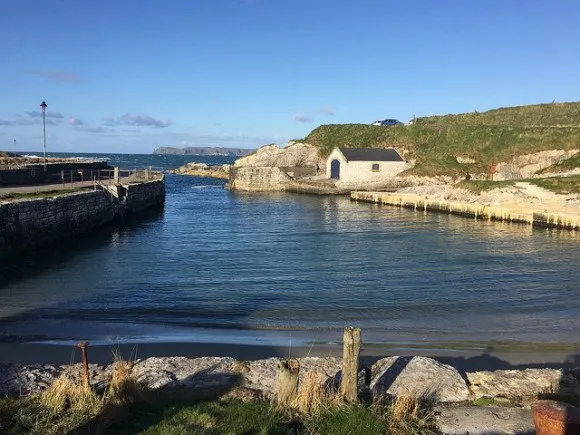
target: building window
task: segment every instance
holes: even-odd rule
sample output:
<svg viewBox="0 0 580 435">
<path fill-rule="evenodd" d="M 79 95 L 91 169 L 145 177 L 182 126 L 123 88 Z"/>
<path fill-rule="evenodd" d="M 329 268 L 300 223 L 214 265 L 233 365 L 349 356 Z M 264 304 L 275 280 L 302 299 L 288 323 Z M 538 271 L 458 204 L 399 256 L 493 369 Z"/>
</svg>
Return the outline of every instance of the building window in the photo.
<svg viewBox="0 0 580 435">
<path fill-rule="evenodd" d="M 372 166 L 372 171 L 375 172 L 379 172 L 380 168 L 379 164 L 377 163 L 373 163 Z"/>
</svg>

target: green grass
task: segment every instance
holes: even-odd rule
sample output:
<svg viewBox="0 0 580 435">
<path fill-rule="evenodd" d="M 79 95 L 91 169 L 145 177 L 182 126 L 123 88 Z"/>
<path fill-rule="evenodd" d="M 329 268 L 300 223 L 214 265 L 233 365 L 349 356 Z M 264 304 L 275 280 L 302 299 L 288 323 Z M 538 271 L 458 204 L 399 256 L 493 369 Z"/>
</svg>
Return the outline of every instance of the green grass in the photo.
<svg viewBox="0 0 580 435">
<path fill-rule="evenodd" d="M 38 395 L 25 398 L 11 399 L 0 399 L 0 433 L 4 435 L 29 434 L 34 435 L 51 435 L 112 434 L 176 435 L 187 434 L 210 435 L 224 434 L 257 435 L 306 435 L 313 434 L 326 435 L 423 434 L 437 434 L 430 420 L 423 417 L 406 421 L 394 420 L 391 408 L 365 404 L 324 407 L 313 415 L 301 415 L 280 410 L 267 403 L 226 398 L 210 401 L 189 401 L 183 398 L 170 400 L 162 397 L 157 397 L 130 405 L 123 409 L 107 410 L 105 415 L 93 415 L 69 409 L 56 414 L 45 407 Z"/>
<path fill-rule="evenodd" d="M 509 399 L 504 399 L 489 397 L 481 397 L 474 400 L 473 403 L 474 406 L 485 406 L 506 407 L 510 407 L 519 406 L 519 404 Z"/>
<path fill-rule="evenodd" d="M 336 435 L 350 435 L 358 434 L 362 435 L 371 434 L 379 434 L 386 433 L 387 429 L 385 422 L 376 414 L 370 411 L 369 408 L 362 405 L 355 405 L 338 409 L 328 408 L 322 411 L 311 419 L 308 426 L 312 433 L 323 435 L 323 434 Z"/>
<path fill-rule="evenodd" d="M 576 194 L 580 193 L 580 175 L 574 175 L 576 176 L 564 177 L 558 177 L 527 180 L 538 186 L 551 191 L 555 193 L 562 194 Z"/>
<path fill-rule="evenodd" d="M 407 172 L 418 175 L 447 175 L 460 176 L 468 172 L 487 173 L 491 162 L 507 161 L 515 156 L 553 149 L 573 149 L 580 148 L 580 103 L 557 103 L 496 109 L 486 112 L 418 118 L 413 125 L 386 127 L 363 124 L 323 125 L 312 131 L 304 140 L 320 148 L 322 156 L 327 156 L 336 146 L 361 147 L 387 147 L 394 146 L 406 151 L 406 160 L 416 160 L 416 167 Z M 476 159 L 475 164 L 459 164 L 456 160 L 457 155 Z"/>
<path fill-rule="evenodd" d="M 513 180 L 500 181 L 480 180 L 472 180 L 470 181 L 463 181 L 457 184 L 456 187 L 465 189 L 471 192 L 476 194 L 480 194 L 485 191 L 489 191 L 494 189 L 512 186 L 517 182 Z M 524 181 L 524 180 L 519 180 L 517 181 Z M 525 180 L 526 182 L 531 180 Z"/>
<path fill-rule="evenodd" d="M 245 402 L 238 400 L 220 400 L 208 402 L 170 404 L 166 407 L 160 404 L 151 404 L 134 411 L 121 423 L 110 427 L 108 433 L 113 434 L 141 433 L 145 435 L 170 435 L 193 434 L 207 435 L 220 434 L 254 434 L 283 435 L 295 433 L 296 425 L 288 416 L 268 404 L 255 402 Z"/>
</svg>

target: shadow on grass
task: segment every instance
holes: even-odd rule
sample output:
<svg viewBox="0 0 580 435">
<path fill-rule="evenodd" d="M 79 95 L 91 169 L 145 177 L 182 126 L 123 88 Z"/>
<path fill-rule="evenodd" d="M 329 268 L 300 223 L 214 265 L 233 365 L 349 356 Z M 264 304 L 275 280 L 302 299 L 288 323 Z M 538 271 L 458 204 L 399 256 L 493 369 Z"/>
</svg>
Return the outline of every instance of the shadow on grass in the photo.
<svg viewBox="0 0 580 435">
<path fill-rule="evenodd" d="M 209 401 L 217 401 L 242 385 L 243 379 L 241 374 L 216 371 L 217 364 L 202 370 L 187 378 L 182 380 L 173 379 L 168 385 L 154 390 L 143 390 L 133 394 L 125 400 L 107 400 L 100 413 L 79 427 L 71 428 L 68 434 L 84 434 L 107 433 L 135 433 L 140 433 L 151 427 L 173 419 L 182 412 L 189 409 L 195 410 L 202 403 Z M 196 419 L 191 419 L 193 433 L 206 433 L 197 431 L 204 429 L 204 419 L 199 420 L 200 427 L 195 429 Z M 160 433 L 175 433 L 164 431 Z"/>
</svg>

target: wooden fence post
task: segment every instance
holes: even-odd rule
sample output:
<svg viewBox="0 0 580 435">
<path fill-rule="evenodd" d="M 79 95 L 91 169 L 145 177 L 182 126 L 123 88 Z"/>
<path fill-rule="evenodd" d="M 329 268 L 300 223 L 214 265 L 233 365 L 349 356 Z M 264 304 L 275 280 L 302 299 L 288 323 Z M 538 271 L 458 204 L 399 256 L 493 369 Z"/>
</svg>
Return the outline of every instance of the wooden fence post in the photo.
<svg viewBox="0 0 580 435">
<path fill-rule="evenodd" d="M 293 359 L 280 361 L 279 367 L 278 390 L 277 402 L 279 406 L 288 407 L 297 396 L 298 392 L 300 365 L 299 360 Z"/>
<path fill-rule="evenodd" d="M 344 329 L 343 348 L 343 353 L 342 372 L 340 390 L 341 396 L 346 400 L 350 402 L 356 402 L 358 398 L 358 363 L 361 344 L 361 329 L 357 328 L 347 327 Z"/>
</svg>

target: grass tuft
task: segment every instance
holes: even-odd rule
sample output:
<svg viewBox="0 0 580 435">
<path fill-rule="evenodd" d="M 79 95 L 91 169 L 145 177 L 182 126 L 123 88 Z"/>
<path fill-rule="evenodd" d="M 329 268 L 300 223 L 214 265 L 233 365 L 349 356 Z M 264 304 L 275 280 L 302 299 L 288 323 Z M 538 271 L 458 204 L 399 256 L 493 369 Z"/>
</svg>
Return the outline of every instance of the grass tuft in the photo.
<svg viewBox="0 0 580 435">
<path fill-rule="evenodd" d="M 101 410 L 103 406 L 103 402 L 90 387 L 70 381 L 68 378 L 61 376 L 54 381 L 52 385 L 41 394 L 41 402 L 49 411 L 52 415 L 58 415 L 70 409 L 72 411 L 87 415 L 96 416 Z"/>
<path fill-rule="evenodd" d="M 292 408 L 304 414 L 315 412 L 323 405 L 331 400 L 330 395 L 324 386 L 325 378 L 322 374 L 311 371 L 306 374 L 305 381 L 300 383 L 299 388 L 298 395 L 291 404 Z"/>
<path fill-rule="evenodd" d="M 116 360 L 113 365 L 113 369 L 111 379 L 106 394 L 107 402 L 112 405 L 119 406 L 129 405 L 137 401 L 144 399 L 144 393 L 142 388 L 137 381 L 132 372 L 133 364 L 131 361 L 126 361 L 118 356 L 114 356 Z"/>
</svg>

